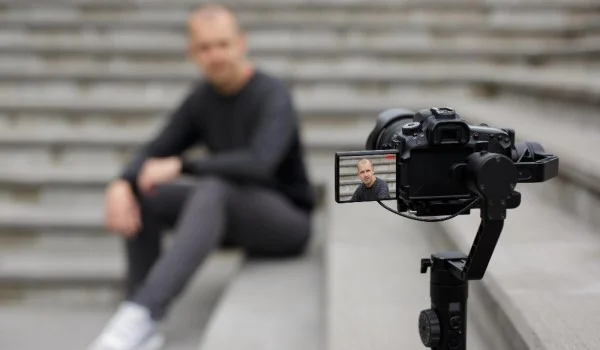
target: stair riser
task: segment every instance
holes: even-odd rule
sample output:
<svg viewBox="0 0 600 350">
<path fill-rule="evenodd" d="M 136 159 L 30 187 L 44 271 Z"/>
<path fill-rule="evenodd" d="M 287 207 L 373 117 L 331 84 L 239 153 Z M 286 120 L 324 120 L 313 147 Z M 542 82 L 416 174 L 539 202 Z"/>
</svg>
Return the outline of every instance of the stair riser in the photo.
<svg viewBox="0 0 600 350">
<path fill-rule="evenodd" d="M 461 64 L 524 65 L 528 66 L 533 63 L 537 65 L 559 65 L 572 64 L 579 68 L 582 64 L 593 66 L 598 64 L 597 56 L 589 58 L 585 55 L 544 56 L 543 60 L 536 58 L 531 59 L 520 55 L 516 56 L 500 55 L 446 55 L 433 52 L 421 54 L 407 54 L 400 49 L 396 55 L 379 55 L 366 51 L 359 55 L 341 54 L 336 55 L 320 54 L 316 53 L 311 55 L 295 55 L 284 52 L 259 53 L 251 51 L 249 58 L 267 68 L 271 66 L 281 66 L 293 69 L 300 65 L 316 64 L 334 67 L 357 66 L 375 69 L 383 66 L 398 67 L 404 65 L 415 65 L 431 63 Z M 38 69 L 60 69 L 60 67 L 82 65 L 94 65 L 122 67 L 152 67 L 159 71 L 162 66 L 175 66 L 189 63 L 184 53 L 177 53 L 165 55 L 114 53 L 69 53 L 65 52 L 45 53 L 13 53 L 3 52 L 0 58 L 0 66 L 12 68 L 17 67 L 34 67 Z"/>
<path fill-rule="evenodd" d="M 0 205 L 35 205 L 51 207 L 56 206 L 72 206 L 94 208 L 98 210 L 102 210 L 105 198 L 105 187 L 103 185 L 81 187 L 64 185 L 66 186 L 47 185 L 41 186 L 21 186 L 8 189 L 0 185 Z M 340 192 L 342 196 L 350 196 L 359 184 L 353 185 L 345 185 L 340 187 Z M 389 181 L 390 194 L 394 197 L 396 185 L 395 182 Z"/>
<path fill-rule="evenodd" d="M 46 168 L 76 167 L 80 169 L 84 167 L 99 168 L 103 169 L 103 173 L 112 172 L 122 167 L 135 153 L 139 146 L 138 144 L 118 147 L 102 145 L 98 147 L 94 146 L 85 146 L 49 147 L 43 145 L 39 147 L 0 147 L 0 162 L 21 169 L 28 167 L 35 169 Z M 327 145 L 326 141 L 319 144 L 306 144 L 305 149 L 305 154 L 308 158 L 316 156 L 334 156 L 335 151 L 356 150 L 364 149 L 364 139 L 359 139 L 355 142 L 341 143 Z M 199 148 L 190 149 L 191 154 L 196 154 L 202 150 Z"/>
<path fill-rule="evenodd" d="M 60 148 L 56 150 L 40 148 L 35 149 L 29 148 L 19 148 L 5 147 L 0 150 L 0 161 L 15 167 L 21 168 L 26 167 L 38 168 L 39 167 L 75 167 L 88 166 L 96 168 L 105 168 L 114 169 L 131 157 L 131 148 L 122 152 L 113 149 L 114 147 L 101 148 L 87 147 L 78 147 Z"/>
<path fill-rule="evenodd" d="M 565 214 L 574 216 L 583 222 L 588 224 L 592 227 L 600 227 L 600 190 L 591 191 L 564 177 L 559 177 L 547 182 L 536 184 L 518 184 L 516 190 L 520 188 L 526 188 L 546 202 L 562 210 Z M 544 220 L 544 218 L 532 218 L 532 220 Z M 510 211 L 507 216 L 507 220 L 510 220 Z M 518 208 L 513 210 L 519 210 Z"/>
<path fill-rule="evenodd" d="M 89 207 L 102 209 L 105 197 L 105 186 L 108 182 L 93 185 L 77 186 L 65 184 L 66 185 L 53 185 L 11 186 L 0 185 L 0 205 L 39 205 L 51 207 L 56 206 L 64 206 Z"/>
<path fill-rule="evenodd" d="M 324 49 L 309 47 L 302 48 L 294 46 L 291 42 L 287 47 L 254 47 L 248 57 L 253 60 L 274 59 L 289 57 L 288 60 L 304 60 L 325 59 L 337 63 L 350 59 L 358 59 L 400 63 L 404 61 L 418 61 L 426 59 L 463 62 L 461 61 L 508 62 L 514 63 L 524 60 L 541 60 L 555 62 L 579 60 L 592 55 L 598 56 L 598 47 L 583 48 L 576 52 L 564 50 L 557 53 L 549 52 L 543 47 L 519 45 L 522 49 L 518 50 L 510 44 L 512 50 L 499 50 L 496 44 L 477 46 L 468 45 L 463 49 L 456 47 L 451 43 L 441 47 L 432 46 L 422 47 L 406 43 L 394 43 L 384 49 L 371 49 L 361 44 L 351 49 L 343 47 L 335 48 L 328 45 Z M 165 62 L 172 63 L 186 60 L 185 48 L 178 45 L 169 48 L 165 48 L 149 44 L 145 47 L 130 46 L 124 43 L 117 48 L 110 46 L 93 46 L 86 48 L 65 44 L 60 47 L 52 45 L 44 47 L 32 47 L 10 44 L 0 49 L 3 56 L 23 59 L 68 60 L 85 58 L 90 61 L 127 60 L 142 62 Z"/>
<path fill-rule="evenodd" d="M 302 57 L 293 58 L 288 55 L 276 56 L 255 56 L 254 63 L 285 79 L 289 76 L 294 76 L 301 81 L 314 81 L 315 77 L 329 81 L 330 74 L 338 74 L 342 76 L 355 76 L 358 72 L 372 81 L 384 82 L 392 79 L 397 71 L 409 76 L 431 76 L 438 80 L 449 79 L 456 74 L 462 72 L 470 73 L 480 79 L 498 67 L 504 68 L 501 61 L 478 62 L 470 60 L 449 60 L 433 57 L 425 57 L 417 59 L 405 58 L 375 60 L 370 58 L 342 57 L 332 59 L 325 57 L 314 57 L 306 59 Z M 92 56 L 60 60 L 52 58 L 46 60 L 40 57 L 16 55 L 2 55 L 0 59 L 0 67 L 3 79 L 16 81 L 25 82 L 21 77 L 38 71 L 51 76 L 60 76 L 60 72 L 76 70 L 82 72 L 83 77 L 68 75 L 69 82 L 139 81 L 144 82 L 149 81 L 186 82 L 198 76 L 197 68 L 183 57 L 166 61 L 157 59 L 153 62 L 144 57 L 139 60 L 95 60 Z M 569 69 L 579 72 L 586 67 L 598 67 L 598 62 L 589 62 L 585 67 L 580 60 L 563 65 L 559 65 L 555 67 L 562 70 Z M 139 79 L 137 72 L 147 72 L 152 79 Z M 85 72 L 95 78 L 90 80 L 86 77 Z M 555 66 L 546 64 L 548 70 Z M 136 77 L 130 79 L 131 74 Z M 107 76 L 104 72 L 110 72 Z"/>
<path fill-rule="evenodd" d="M 0 96 L 7 98 L 11 96 L 34 99 L 40 97 L 62 99 L 100 99 L 124 101 L 136 101 L 152 103 L 159 101 L 175 104 L 189 91 L 192 80 L 184 82 L 163 82 L 155 81 L 142 83 L 130 82 L 84 82 L 64 81 L 59 83 L 34 81 L 30 82 L 15 82 L 7 81 L 0 83 Z M 343 98 L 369 98 L 394 99 L 406 94 L 414 95 L 421 94 L 447 95 L 449 93 L 469 93 L 470 89 L 475 88 L 478 84 L 469 84 L 470 79 L 431 79 L 415 77 L 406 81 L 360 81 L 356 82 L 348 81 L 329 82 L 325 81 L 317 82 L 291 82 L 290 86 L 295 96 L 301 96 L 321 98 L 328 95 L 332 101 L 339 101 Z"/>
<path fill-rule="evenodd" d="M 242 25 L 248 33 L 278 32 L 293 35 L 300 33 L 323 33 L 327 35 L 334 35 L 342 40 L 350 40 L 355 36 L 404 35 L 410 33 L 426 35 L 431 38 L 451 38 L 461 35 L 485 35 L 491 38 L 513 38 L 521 35 L 526 38 L 549 39 L 569 39 L 580 38 L 596 32 L 593 15 L 573 15 L 559 22 L 542 22 L 537 25 L 525 24 L 527 19 L 483 17 L 462 18 L 450 23 L 433 16 L 422 17 L 414 16 L 402 21 L 395 19 L 390 21 L 369 19 L 360 17 L 358 19 L 338 17 L 325 21 L 316 16 L 309 19 L 290 18 L 286 20 L 281 18 L 253 19 L 242 21 Z M 140 32 L 144 34 L 154 31 L 164 34 L 182 36 L 186 34 L 185 17 L 174 19 L 156 16 L 152 17 L 141 16 L 125 20 L 116 18 L 50 20 L 19 17 L 0 17 L 0 29 L 35 35 L 61 35 L 72 34 L 73 30 L 83 30 L 87 33 L 102 36 L 114 36 L 121 32 Z"/>
<path fill-rule="evenodd" d="M 24 223 L 4 223 L 0 224 L 0 236 L 12 236 L 37 237 L 42 236 L 65 235 L 77 236 L 78 237 L 85 236 L 96 237 L 105 236 L 110 233 L 105 229 L 100 221 L 84 225 L 74 226 L 41 224 L 22 222 Z"/>
<path fill-rule="evenodd" d="M 515 105 L 525 108 L 533 106 L 540 112 L 547 116 L 546 123 L 551 124 L 568 120 L 572 122 L 568 124 L 568 129 L 556 130 L 562 132 L 556 134 L 556 138 L 564 138 L 566 143 L 570 137 L 576 138 L 579 134 L 586 135 L 597 134 L 600 130 L 600 96 L 596 87 L 586 93 L 573 93 L 567 94 L 568 89 L 560 91 L 544 92 L 540 91 L 536 92 L 535 89 L 505 88 L 507 89 L 492 89 L 488 90 L 482 89 L 476 93 L 483 98 L 495 98 L 505 101 L 509 101 Z M 600 139 L 594 136 L 595 143 L 589 145 L 591 150 L 600 147 Z M 494 126 L 503 128 L 512 126 L 503 124 L 502 121 L 497 121 Z M 524 131 L 516 130 L 517 139 Z M 523 118 L 528 118 L 524 112 Z M 582 153 L 590 150 L 581 150 Z M 542 127 L 542 125 L 532 127 Z"/>
<path fill-rule="evenodd" d="M 155 112 L 131 112 L 125 109 L 108 112 L 66 111 L 59 110 L 44 112 L 27 112 L 28 106 L 23 106 L 20 112 L 17 108 L 2 112 L 3 107 L 0 105 L 0 126 L 4 131 L 35 130 L 47 135 L 55 132 L 75 136 L 79 132 L 86 132 L 90 134 L 100 136 L 111 129 L 117 130 L 121 133 L 130 131 L 135 137 L 124 144 L 135 144 L 156 132 L 168 119 L 170 111 L 166 108 L 155 108 Z M 336 134 L 348 130 L 344 128 L 360 125 L 364 125 L 366 134 L 373 127 L 378 114 L 389 107 L 383 103 L 380 110 L 374 108 L 371 112 L 359 113 L 350 109 L 345 113 L 316 114 L 304 113 L 299 107 L 300 121 L 303 132 L 308 133 L 312 130 L 320 131 L 329 128 Z M 337 100 L 331 104 L 339 105 L 341 100 Z M 174 109 L 178 102 L 171 103 Z M 68 142 L 62 141 L 58 144 L 68 144 Z M 402 106 L 400 101 L 398 106 Z"/>
<path fill-rule="evenodd" d="M 493 2 L 453 1 L 450 7 L 447 2 L 441 1 L 366 2 L 362 1 L 338 2 L 316 1 L 309 2 L 303 1 L 254 1 L 248 2 L 226 1 L 225 4 L 233 8 L 241 19 L 268 20 L 278 16 L 292 16 L 296 14 L 303 19 L 309 19 L 315 16 L 325 19 L 329 16 L 335 15 L 354 18 L 362 18 L 359 16 L 386 16 L 385 19 L 393 20 L 426 15 L 442 20 L 449 18 L 454 20 L 473 17 L 486 17 L 490 15 L 505 14 L 519 15 L 531 20 L 538 19 L 544 15 L 558 19 L 575 15 L 583 15 L 595 9 L 592 2 L 580 2 L 576 3 L 565 1 L 557 4 L 553 2 L 548 4 L 538 1 L 504 2 Z M 78 16 L 85 18 L 121 16 L 125 18 L 138 15 L 149 15 L 154 16 L 161 14 L 168 18 L 184 20 L 189 12 L 198 6 L 197 1 L 178 1 L 168 6 L 161 2 L 146 2 L 142 4 L 138 2 L 105 1 L 99 2 L 80 1 L 76 3 L 59 1 L 60 7 L 55 1 L 44 8 L 47 16 L 51 15 L 55 18 L 66 18 Z M 30 9 L 32 2 L 4 1 L 1 8 L 4 13 L 15 15 L 31 14 Z"/>
<path fill-rule="evenodd" d="M 489 14 L 511 14 L 524 17 L 532 20 L 554 15 L 556 19 L 585 15 L 594 6 L 564 6 L 560 8 L 544 8 L 544 4 L 536 1 L 528 8 L 502 10 L 502 4 L 495 6 L 491 4 L 486 8 L 483 2 L 466 2 L 461 3 L 453 2 L 453 7 L 442 1 L 431 5 L 419 1 L 398 3 L 388 2 L 380 5 L 376 2 L 347 2 L 343 4 L 328 3 L 327 1 L 301 2 L 294 4 L 279 3 L 274 1 L 262 3 L 254 2 L 246 5 L 241 1 L 228 2 L 242 21 L 253 20 L 269 20 L 278 17 L 289 18 L 295 16 L 299 17 L 303 20 L 309 20 L 315 17 L 326 20 L 329 16 L 336 15 L 340 18 L 357 19 L 383 16 L 385 20 L 420 18 L 425 15 L 429 18 L 453 20 L 467 19 L 477 17 L 487 18 Z M 155 18 L 162 13 L 168 20 L 185 20 L 190 11 L 199 5 L 191 0 L 187 5 L 177 4 L 168 6 L 160 2 L 140 4 L 138 2 L 129 4 L 117 2 L 117 6 L 104 2 L 90 2 L 84 1 L 78 5 L 61 2 L 63 6 L 44 6 L 45 17 L 55 18 L 109 18 L 146 17 Z M 2 13 L 9 15 L 28 16 L 34 16 L 28 4 L 21 4 L 17 1 L 11 1 L 9 6 L 2 4 Z"/>
<path fill-rule="evenodd" d="M 0 286 L 0 305 L 10 305 L 47 306 L 71 308 L 100 309 L 112 308 L 116 307 L 123 297 L 123 292 L 121 287 L 111 287 L 109 284 L 98 282 L 88 284 L 77 282 L 80 285 L 72 287 L 57 282 L 54 286 L 42 288 L 36 285 L 15 287 L 5 286 L 7 285 Z"/>
<path fill-rule="evenodd" d="M 497 45 L 533 45 L 539 47 L 547 45 L 563 44 L 571 42 L 572 38 L 566 38 L 555 35 L 540 35 L 524 33 L 506 34 L 501 35 L 483 31 L 471 33 L 440 32 L 427 30 L 417 31 L 374 32 L 352 31 L 342 34 L 324 30 L 313 30 L 303 30 L 251 31 L 248 35 L 249 44 L 250 48 L 288 47 L 292 43 L 301 46 L 327 45 L 335 47 L 362 45 L 368 45 L 378 42 L 383 42 L 401 47 L 409 45 L 467 45 L 473 47 L 493 47 Z M 19 45 L 23 43 L 32 43 L 59 42 L 63 45 L 71 40 L 79 44 L 83 40 L 104 45 L 109 44 L 116 44 L 147 45 L 153 43 L 167 43 L 170 48 L 185 48 L 186 42 L 185 32 L 175 33 L 158 29 L 138 30 L 117 30 L 109 32 L 99 33 L 84 31 L 77 35 L 52 31 L 32 31 L 13 29 L 4 29 L 0 35 L 0 43 L 5 47 L 7 42 Z"/>
</svg>

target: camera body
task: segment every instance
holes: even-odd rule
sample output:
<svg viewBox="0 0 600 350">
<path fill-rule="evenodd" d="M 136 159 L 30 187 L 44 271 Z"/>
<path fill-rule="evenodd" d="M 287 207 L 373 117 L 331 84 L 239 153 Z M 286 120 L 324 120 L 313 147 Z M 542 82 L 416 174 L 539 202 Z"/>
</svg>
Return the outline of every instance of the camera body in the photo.
<svg viewBox="0 0 600 350">
<path fill-rule="evenodd" d="M 507 158 L 513 162 L 534 160 L 536 151 L 543 153 L 542 147 L 534 143 L 523 143 L 519 146 L 515 142 L 514 130 L 493 128 L 483 124 L 477 125 L 468 124 L 455 110 L 446 107 L 440 108 L 435 107 L 414 112 L 404 109 L 391 109 L 383 111 L 378 117 L 374 128 L 367 138 L 366 150 L 394 150 L 398 151 L 397 162 L 396 197 L 399 211 L 413 210 L 417 216 L 433 216 L 454 214 L 479 197 L 465 173 L 470 155 L 479 152 L 485 152 L 497 154 Z M 506 199 L 508 208 L 516 208 L 520 203 L 520 193 L 514 191 Z M 467 210 L 460 213 L 465 215 L 471 213 Z"/>
</svg>

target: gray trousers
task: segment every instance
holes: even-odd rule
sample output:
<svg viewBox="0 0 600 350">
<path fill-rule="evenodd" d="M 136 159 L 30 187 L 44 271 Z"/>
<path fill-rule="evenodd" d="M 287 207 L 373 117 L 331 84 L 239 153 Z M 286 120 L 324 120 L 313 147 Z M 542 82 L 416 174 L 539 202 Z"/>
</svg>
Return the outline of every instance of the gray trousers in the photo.
<svg viewBox="0 0 600 350">
<path fill-rule="evenodd" d="M 164 317 L 171 302 L 182 292 L 192 276 L 209 253 L 225 240 L 243 248 L 251 255 L 281 257 L 301 254 L 309 241 L 311 225 L 310 214 L 296 207 L 286 198 L 278 192 L 259 187 L 238 186 L 216 177 L 202 177 L 194 184 L 169 184 L 158 187 L 153 195 L 139 197 L 142 219 L 142 228 L 136 237 L 126 240 L 128 269 L 127 284 L 127 299 L 150 308 L 152 319 L 159 320 Z M 161 233 L 168 228 L 174 228 L 173 242 L 168 250 L 161 252 Z"/>
</svg>

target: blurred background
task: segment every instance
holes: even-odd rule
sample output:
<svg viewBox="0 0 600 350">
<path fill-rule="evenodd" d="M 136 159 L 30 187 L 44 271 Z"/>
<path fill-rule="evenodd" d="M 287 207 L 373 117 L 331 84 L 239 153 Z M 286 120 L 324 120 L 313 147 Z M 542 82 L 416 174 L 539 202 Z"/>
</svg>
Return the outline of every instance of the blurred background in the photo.
<svg viewBox="0 0 600 350">
<path fill-rule="evenodd" d="M 600 318 L 600 208 L 600 82 L 600 2 L 596 0 L 225 0 L 238 14 L 249 35 L 251 58 L 261 67 L 284 78 L 293 91 L 299 111 L 311 178 L 320 195 L 313 249 L 303 258 L 284 262 L 247 261 L 235 251 L 216 251 L 171 313 L 165 326 L 170 349 L 330 349 L 423 349 L 417 329 L 418 312 L 429 307 L 429 275 L 419 274 L 420 260 L 433 252 L 458 249 L 467 253 L 477 230 L 479 211 L 441 223 L 419 223 L 390 214 L 375 203 L 335 204 L 333 160 L 335 151 L 362 150 L 378 113 L 387 108 L 402 107 L 417 110 L 434 106 L 450 106 L 469 122 L 516 129 L 517 139 L 540 142 L 548 152 L 560 155 L 560 176 L 543 184 L 518 184 L 524 203 L 508 213 L 505 227 L 484 280 L 471 282 L 468 329 L 470 349 L 597 349 Z M 0 0 L 0 349 L 82 349 L 95 337 L 121 297 L 124 266 L 121 242 L 102 227 L 104 186 L 117 174 L 134 149 L 154 133 L 199 74 L 185 58 L 185 22 L 188 12 L 202 1 L 161 0 Z"/>
</svg>

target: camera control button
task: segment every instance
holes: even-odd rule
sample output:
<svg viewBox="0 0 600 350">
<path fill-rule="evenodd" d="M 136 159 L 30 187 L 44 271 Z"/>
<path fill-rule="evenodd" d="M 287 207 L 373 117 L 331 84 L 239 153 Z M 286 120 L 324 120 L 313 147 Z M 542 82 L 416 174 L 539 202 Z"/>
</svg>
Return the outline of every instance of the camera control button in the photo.
<svg viewBox="0 0 600 350">
<path fill-rule="evenodd" d="M 436 118 L 437 119 L 455 119 L 456 115 L 454 109 L 446 107 L 442 107 L 440 108 L 432 108 L 431 111 Z"/>
<path fill-rule="evenodd" d="M 419 122 L 409 122 L 402 127 L 402 133 L 407 136 L 412 135 L 420 131 L 421 125 Z"/>
</svg>

